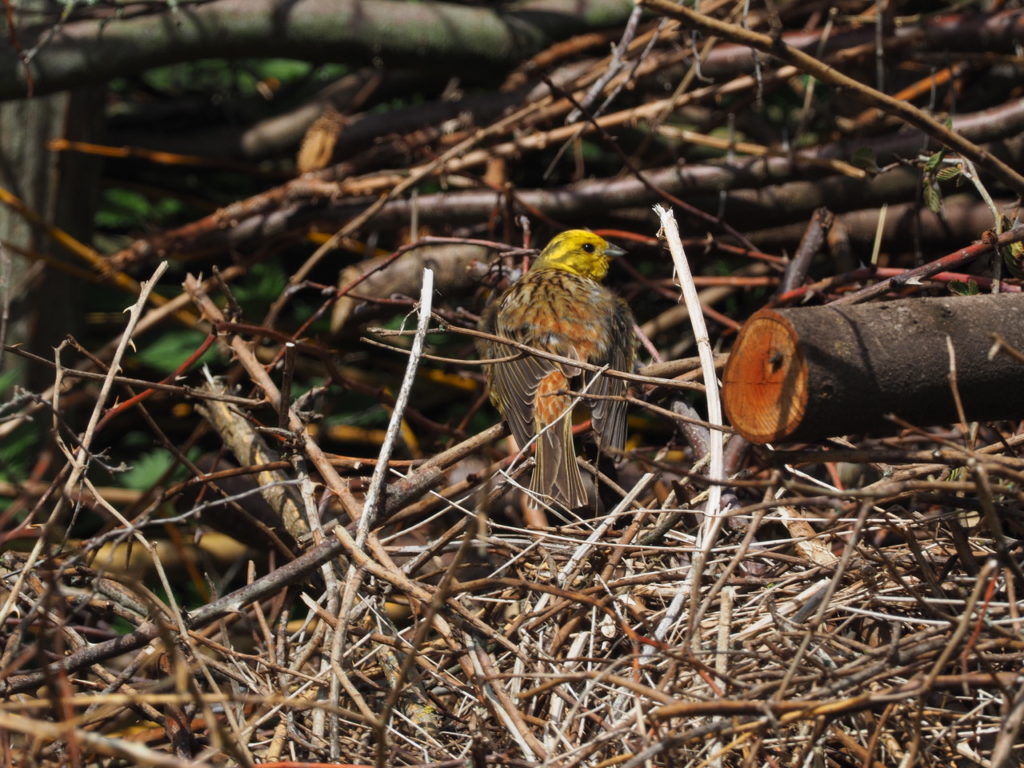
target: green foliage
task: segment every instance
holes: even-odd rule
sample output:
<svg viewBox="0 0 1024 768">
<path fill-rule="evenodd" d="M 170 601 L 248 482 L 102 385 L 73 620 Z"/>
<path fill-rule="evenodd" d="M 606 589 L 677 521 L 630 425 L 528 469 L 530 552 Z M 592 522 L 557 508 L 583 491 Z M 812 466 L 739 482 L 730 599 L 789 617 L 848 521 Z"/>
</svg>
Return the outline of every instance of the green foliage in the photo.
<svg viewBox="0 0 1024 768">
<path fill-rule="evenodd" d="M 198 348 L 206 337 L 205 332 L 189 329 L 181 329 L 176 331 L 160 334 L 157 338 L 149 339 L 139 343 L 139 348 L 134 360 L 163 373 L 172 373 Z M 195 365 L 216 359 L 216 349 L 211 347 Z"/>
<path fill-rule="evenodd" d="M 942 203 L 942 197 L 940 189 L 934 179 L 926 175 L 923 180 L 923 195 L 925 204 L 931 212 L 937 214 L 941 211 Z"/>
<path fill-rule="evenodd" d="M 246 319 L 256 319 L 283 291 L 287 283 L 287 275 L 283 265 L 276 260 L 253 264 L 245 279 L 232 286 L 232 292 L 236 300 L 242 308 Z"/>
<path fill-rule="evenodd" d="M 325 419 L 325 426 L 341 425 L 368 428 L 386 427 L 390 419 L 390 410 L 379 404 L 369 402 L 368 407 L 357 408 L 333 415 Z M 355 405 L 355 397 L 352 404 Z"/>
<path fill-rule="evenodd" d="M 175 459 L 166 449 L 156 449 L 140 455 L 133 463 L 131 468 L 120 476 L 120 483 L 128 488 L 141 491 L 147 490 L 157 483 L 174 463 Z"/>
<path fill-rule="evenodd" d="M 208 59 L 159 67 L 148 70 L 143 76 L 146 83 L 154 89 L 170 92 L 208 91 L 213 92 L 231 91 L 243 95 L 259 95 L 265 99 L 267 83 L 281 84 L 312 77 L 325 82 L 341 77 L 348 69 L 342 65 L 333 65 L 318 67 L 307 62 L 292 59 L 274 58 L 270 59 L 248 59 L 229 61 L 218 59 Z"/>
<path fill-rule="evenodd" d="M 923 164 L 924 173 L 922 177 L 923 195 L 927 207 L 934 213 L 940 213 L 942 205 L 942 194 L 940 182 L 956 179 L 958 183 L 963 177 L 963 171 L 961 165 L 944 165 L 946 150 L 939 150 L 927 158 Z"/>
<path fill-rule="evenodd" d="M 147 224 L 155 223 L 180 215 L 184 208 L 183 202 L 173 196 L 152 198 L 137 191 L 121 187 L 109 187 L 103 191 L 101 201 L 95 217 L 95 223 L 98 228 L 109 229 L 134 229 Z"/>
<path fill-rule="evenodd" d="M 999 249 L 1005 264 L 1013 276 L 1019 278 L 1024 279 L 1024 243 L 1019 241 L 1010 244 L 1008 247 Z"/>
<path fill-rule="evenodd" d="M 949 291 L 955 295 L 960 295 L 967 296 L 980 294 L 980 289 L 976 281 L 972 280 L 965 282 L 953 280 L 949 282 Z"/>
<path fill-rule="evenodd" d="M 0 395 L 5 397 L 11 394 L 14 386 L 20 378 L 23 372 L 21 365 L 11 365 L 7 371 L 0 372 Z M 4 360 L 9 363 L 10 359 L 9 357 Z"/>
<path fill-rule="evenodd" d="M 924 201 L 929 210 L 936 214 L 940 213 L 942 205 L 942 194 L 939 184 L 939 175 L 943 169 L 942 164 L 945 157 L 945 150 L 939 150 L 928 157 L 923 163 L 922 188 Z"/>
<path fill-rule="evenodd" d="M 16 482 L 24 480 L 28 475 L 39 441 L 39 433 L 35 424 L 28 422 L 17 428 L 0 442 L 0 480 L 8 482 Z"/>
<path fill-rule="evenodd" d="M 0 480 L 9 482 L 23 480 L 27 475 L 39 441 L 39 430 L 34 423 L 27 421 L 2 440 L 0 440 Z M 8 370 L 0 374 L 0 393 L 6 401 L 12 395 L 15 385 L 23 374 L 22 365 L 12 365 Z M 4 403 L 0 403 L 0 416 L 3 416 L 6 409 Z"/>
<path fill-rule="evenodd" d="M 945 156 L 945 150 L 939 150 L 931 155 L 925 162 L 924 169 L 927 173 L 935 173 L 941 164 Z"/>
<path fill-rule="evenodd" d="M 850 161 L 853 165 L 866 171 L 872 174 L 878 173 L 880 169 L 878 165 L 875 153 L 873 149 L 869 147 L 860 147 L 851 156 Z"/>
</svg>

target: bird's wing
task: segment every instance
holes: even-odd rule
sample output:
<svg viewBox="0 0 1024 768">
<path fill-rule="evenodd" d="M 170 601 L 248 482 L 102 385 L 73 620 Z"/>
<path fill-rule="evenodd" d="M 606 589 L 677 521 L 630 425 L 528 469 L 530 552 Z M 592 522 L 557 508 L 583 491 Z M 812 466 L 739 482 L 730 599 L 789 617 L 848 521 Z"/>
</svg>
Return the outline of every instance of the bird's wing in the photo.
<svg viewBox="0 0 1024 768">
<path fill-rule="evenodd" d="M 524 447 L 532 438 L 535 432 L 534 417 L 534 405 L 539 383 L 552 369 L 550 363 L 524 353 L 523 357 L 517 359 L 493 364 L 491 375 L 492 400 L 497 406 L 508 423 L 514 437 L 520 448 Z M 514 354 L 516 350 L 510 347 L 503 347 L 506 354 Z"/>
<path fill-rule="evenodd" d="M 615 310 L 610 317 L 608 336 L 611 342 L 605 360 L 591 360 L 597 364 L 606 364 L 612 369 L 632 373 L 636 355 L 636 345 L 632 313 L 622 300 L 616 298 Z M 595 399 L 591 411 L 591 416 L 599 447 L 605 449 L 621 450 L 625 446 L 626 432 L 626 402 L 622 400 Z M 625 397 L 628 385 L 625 380 L 601 374 L 588 391 L 602 397 Z"/>
<path fill-rule="evenodd" d="M 510 289 L 498 306 L 489 308 L 482 320 L 481 327 L 490 333 L 571 359 L 580 359 L 578 351 L 570 340 L 574 336 L 561 327 L 563 318 L 557 312 L 571 307 L 572 284 L 566 286 L 566 281 L 579 278 L 553 271 L 543 275 L 543 282 L 528 276 Z M 492 364 L 490 368 L 491 399 L 502 413 L 520 446 L 525 445 L 537 431 L 535 407 L 538 389 L 545 377 L 556 371 L 570 379 L 578 375 L 581 369 L 568 363 L 564 364 L 524 353 L 520 358 Z M 491 342 L 487 356 L 493 358 L 507 357 L 518 352 L 515 348 Z M 514 312 L 502 311 L 510 306 L 515 308 Z"/>
<path fill-rule="evenodd" d="M 522 354 L 519 358 L 495 363 L 489 366 L 488 375 L 491 392 L 491 399 L 507 422 L 518 445 L 522 448 L 533 438 L 535 431 L 534 405 L 539 384 L 544 377 L 553 370 L 553 363 L 525 353 L 520 353 L 516 348 L 493 342 L 487 342 L 481 350 L 482 356 L 493 359 Z M 489 333 L 523 343 L 529 342 L 519 330 L 508 326 L 501 317 L 499 303 L 493 303 L 486 310 L 481 321 L 481 328 Z"/>
</svg>

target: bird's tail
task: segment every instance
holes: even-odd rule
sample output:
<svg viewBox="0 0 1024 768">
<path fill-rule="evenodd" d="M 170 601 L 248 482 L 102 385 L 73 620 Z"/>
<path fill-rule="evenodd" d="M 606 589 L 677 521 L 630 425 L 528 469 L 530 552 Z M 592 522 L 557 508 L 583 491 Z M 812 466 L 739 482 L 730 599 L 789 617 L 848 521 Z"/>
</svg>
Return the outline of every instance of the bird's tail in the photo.
<svg viewBox="0 0 1024 768">
<path fill-rule="evenodd" d="M 549 497 L 569 510 L 580 508 L 588 504 L 588 498 L 581 474 L 577 464 L 572 432 L 571 418 L 566 415 L 539 436 L 536 443 L 535 464 L 530 486 L 532 491 L 543 497 Z"/>
</svg>

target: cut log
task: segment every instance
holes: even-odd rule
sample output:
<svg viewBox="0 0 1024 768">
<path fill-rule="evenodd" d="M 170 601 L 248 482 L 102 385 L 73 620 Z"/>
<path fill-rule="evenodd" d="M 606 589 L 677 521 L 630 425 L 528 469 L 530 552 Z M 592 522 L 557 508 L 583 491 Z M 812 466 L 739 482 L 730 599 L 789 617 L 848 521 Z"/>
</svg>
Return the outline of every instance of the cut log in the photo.
<svg viewBox="0 0 1024 768">
<path fill-rule="evenodd" d="M 949 342 L 954 352 L 957 389 L 968 421 L 1024 419 L 1024 363 L 1012 350 L 1024 351 L 1024 293 L 913 299 L 857 305 L 760 310 L 742 328 L 724 372 L 723 405 L 735 430 L 752 442 L 808 441 L 834 435 L 895 430 L 891 414 L 919 427 L 959 421 L 950 376 L 952 364 Z M 1013 349 L 999 347 L 995 340 L 1000 337 Z"/>
</svg>

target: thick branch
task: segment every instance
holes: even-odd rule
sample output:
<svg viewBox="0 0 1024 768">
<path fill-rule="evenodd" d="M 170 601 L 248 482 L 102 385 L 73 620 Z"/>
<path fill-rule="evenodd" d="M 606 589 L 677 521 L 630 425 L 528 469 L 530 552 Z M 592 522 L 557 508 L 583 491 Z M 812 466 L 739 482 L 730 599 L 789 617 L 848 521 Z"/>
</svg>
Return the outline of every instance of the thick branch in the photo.
<svg viewBox="0 0 1024 768">
<path fill-rule="evenodd" d="M 185 5 L 161 13 L 67 23 L 41 46 L 28 67 L 36 95 L 109 79 L 150 67 L 208 57 L 284 56 L 306 60 L 363 63 L 379 57 L 418 61 L 436 66 L 440 62 L 509 65 L 561 38 L 589 29 L 623 23 L 633 7 L 629 0 L 528 0 L 499 9 L 442 2 L 412 3 L 384 0 L 219 0 L 207 4 Z M 26 70 L 16 51 L 8 45 L 0 48 L 0 100 L 26 96 Z M 22 49 L 31 50 L 53 30 L 51 24 L 18 31 Z"/>
<path fill-rule="evenodd" d="M 905 168 L 894 169 L 866 180 L 836 176 L 810 181 L 808 177 L 822 173 L 812 158 L 819 155 L 840 156 L 853 150 L 852 145 L 836 151 L 829 146 L 788 157 L 742 157 L 732 161 L 648 169 L 643 173 L 653 185 L 709 211 L 719 208 L 721 190 L 735 190 L 726 202 L 726 218 L 741 217 L 748 227 L 802 220 L 820 205 L 839 211 L 911 199 L 921 180 L 918 172 Z M 111 257 L 111 265 L 120 270 L 139 260 L 168 257 L 197 256 L 227 248 L 239 248 L 302 229 L 315 221 L 344 221 L 362 211 L 372 201 L 333 195 L 338 187 L 301 178 L 225 208 L 199 220 L 135 243 Z M 517 190 L 516 198 L 524 204 L 565 219 L 658 202 L 658 196 L 633 176 L 591 180 L 552 189 Z M 478 222 L 504 203 L 501 194 L 487 189 L 420 195 L 415 202 L 404 199 L 389 201 L 373 218 L 378 226 L 400 225 L 408 221 L 415 206 L 420 222 Z M 1004 108 L 966 115 L 954 120 L 954 127 L 967 136 L 989 141 L 1024 128 L 1024 101 Z M 921 149 L 921 134 L 912 130 L 891 141 L 883 138 L 875 154 L 884 163 L 900 154 L 913 154 Z M 1020 163 L 1024 142 L 1014 141 L 999 148 L 1010 162 Z"/>
</svg>

